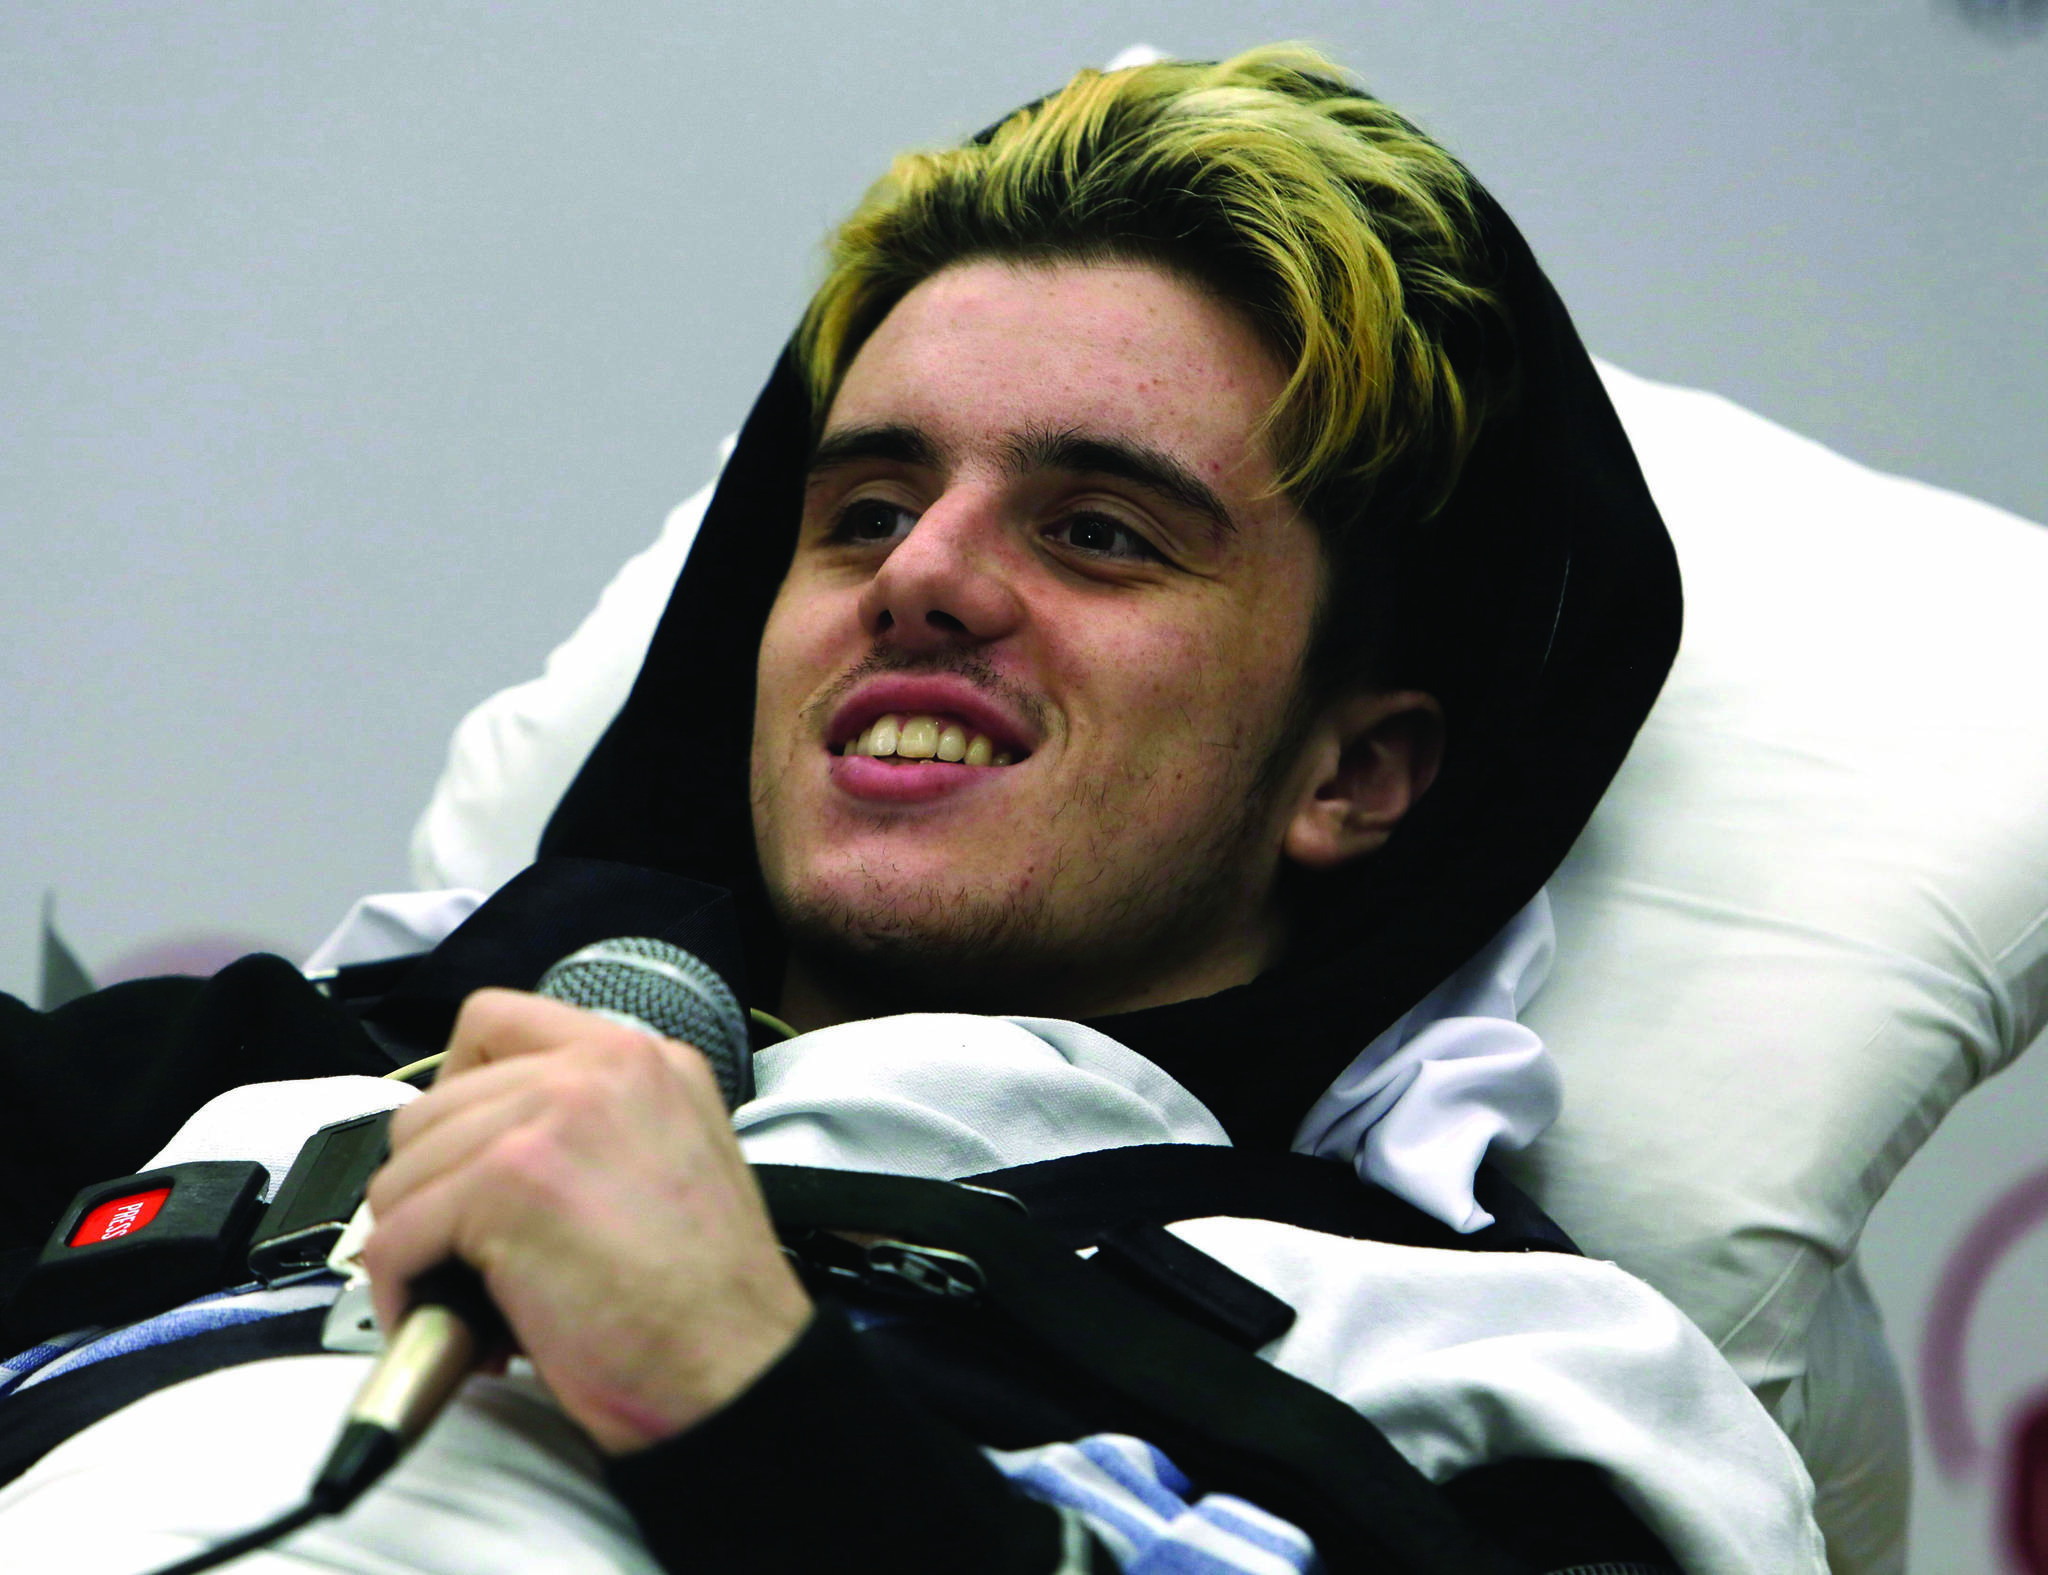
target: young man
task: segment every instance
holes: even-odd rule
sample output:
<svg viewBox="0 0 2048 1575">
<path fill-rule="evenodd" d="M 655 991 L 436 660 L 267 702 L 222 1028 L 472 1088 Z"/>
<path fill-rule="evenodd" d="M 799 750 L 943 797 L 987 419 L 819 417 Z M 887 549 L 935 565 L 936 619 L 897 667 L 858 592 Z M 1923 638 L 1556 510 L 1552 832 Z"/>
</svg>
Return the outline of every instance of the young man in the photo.
<svg viewBox="0 0 2048 1575">
<path fill-rule="evenodd" d="M 1301 1526 L 1213 1491 L 1141 1441 L 1092 1430 L 1115 1406 L 1036 1396 L 999 1355 L 866 1306 L 821 1306 L 789 1263 L 749 1165 L 779 1160 L 952 1178 L 1162 1141 L 1363 1158 L 1359 1052 L 1533 902 L 1623 754 L 1675 649 L 1678 599 L 1668 545 L 1583 350 L 1515 232 L 1455 162 L 1312 55 L 1275 49 L 1211 67 L 1168 63 L 1077 81 L 963 149 L 903 159 L 838 236 L 831 274 L 748 424 L 633 695 L 555 816 L 543 853 L 678 871 L 734 892 L 749 969 L 802 1036 L 761 1055 L 762 1095 L 731 1120 L 698 1053 L 535 996 L 486 990 L 464 1005 L 434 1090 L 395 1115 L 367 1258 L 387 1328 L 416 1275 L 452 1254 L 479 1268 L 531 1364 L 669 1567 L 869 1567 L 916 1541 L 940 1567 L 1023 1571 L 1207 1557 L 1227 1568 L 1309 1567 Z M 1759 1409 L 1682 1319 L 1618 1271 L 1568 1256 L 1420 1250 L 1189 1203 L 1171 1247 L 1281 1296 L 1287 1328 L 1258 1342 L 1271 1362 L 1369 1416 L 1435 1482 L 1526 1457 L 1592 1462 L 1687 1569 L 1819 1568 L 1798 1465 Z M 1484 1225 L 1471 1172 L 1499 1115 L 1481 1089 L 1453 1114 L 1474 1130 L 1409 1196 L 1464 1198 L 1452 1226 Z M 1488 1543 L 1541 1568 L 1555 1532 L 1474 1488 Z M 1648 1538 L 1594 1556 L 1662 1558 Z"/>
</svg>

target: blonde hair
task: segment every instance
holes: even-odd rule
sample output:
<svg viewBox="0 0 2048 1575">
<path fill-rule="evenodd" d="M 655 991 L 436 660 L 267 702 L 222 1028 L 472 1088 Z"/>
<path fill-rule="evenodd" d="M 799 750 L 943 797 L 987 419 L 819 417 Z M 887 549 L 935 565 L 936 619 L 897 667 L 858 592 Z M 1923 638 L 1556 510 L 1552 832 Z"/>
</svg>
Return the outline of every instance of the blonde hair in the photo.
<svg viewBox="0 0 2048 1575">
<path fill-rule="evenodd" d="M 862 342 L 911 288 L 948 265 L 973 258 L 1151 261 L 1192 279 L 1243 309 L 1289 373 L 1284 389 L 1252 437 L 1267 444 L 1281 488 L 1325 528 L 1346 536 L 1364 501 L 1398 473 L 1410 520 L 1431 514 L 1450 493 L 1492 396 L 1472 348 L 1499 331 L 1472 182 L 1459 163 L 1395 112 L 1349 85 L 1329 59 L 1303 44 L 1257 48 L 1221 63 L 1161 62 L 1115 72 L 1082 71 L 1055 95 L 1017 111 L 965 147 L 902 154 L 831 238 L 828 274 L 805 315 L 795 346 L 819 423 Z"/>
</svg>

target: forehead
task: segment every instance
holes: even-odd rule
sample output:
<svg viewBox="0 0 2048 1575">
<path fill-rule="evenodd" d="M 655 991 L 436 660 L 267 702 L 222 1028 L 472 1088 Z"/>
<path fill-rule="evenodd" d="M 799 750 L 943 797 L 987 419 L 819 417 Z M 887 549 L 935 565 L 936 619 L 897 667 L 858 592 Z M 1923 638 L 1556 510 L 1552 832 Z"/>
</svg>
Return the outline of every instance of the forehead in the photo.
<svg viewBox="0 0 2048 1575">
<path fill-rule="evenodd" d="M 1128 263 L 1018 263 L 984 260 L 949 267 L 909 292 L 862 347 L 835 397 L 826 430 L 870 424 L 905 424 L 927 435 L 942 452 L 965 458 L 1014 443 L 1019 434 L 1072 430 L 1094 436 L 1132 439 L 1170 454 L 1230 500 L 1247 509 L 1270 499 L 1271 461 L 1251 435 L 1284 386 L 1284 372 L 1239 310 L 1160 268 Z"/>
</svg>

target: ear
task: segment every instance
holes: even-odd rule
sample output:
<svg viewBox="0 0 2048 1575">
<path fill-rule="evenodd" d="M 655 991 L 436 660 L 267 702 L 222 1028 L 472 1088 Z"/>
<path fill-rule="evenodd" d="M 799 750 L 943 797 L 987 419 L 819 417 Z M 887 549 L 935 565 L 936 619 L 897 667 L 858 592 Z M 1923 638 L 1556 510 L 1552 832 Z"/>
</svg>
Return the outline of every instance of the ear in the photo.
<svg viewBox="0 0 2048 1575">
<path fill-rule="evenodd" d="M 1381 847 L 1402 818 L 1433 782 L 1442 760 L 1444 733 L 1442 708 L 1433 696 L 1417 691 L 1349 691 L 1330 700 L 1312 724 L 1299 767 L 1297 796 L 1283 835 L 1282 852 L 1291 862 L 1310 870 L 1331 870 Z"/>
</svg>

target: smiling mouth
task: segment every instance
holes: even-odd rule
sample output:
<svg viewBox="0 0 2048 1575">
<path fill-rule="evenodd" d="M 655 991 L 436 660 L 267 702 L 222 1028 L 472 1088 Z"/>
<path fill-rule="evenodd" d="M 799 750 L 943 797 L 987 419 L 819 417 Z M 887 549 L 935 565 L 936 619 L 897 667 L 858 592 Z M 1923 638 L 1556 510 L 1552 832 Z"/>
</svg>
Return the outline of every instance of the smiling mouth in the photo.
<svg viewBox="0 0 2048 1575">
<path fill-rule="evenodd" d="M 1002 767 L 1012 765 L 1019 758 L 1011 749 L 997 746 L 991 738 L 941 714 L 890 714 L 885 714 L 834 750 L 835 754 L 907 761 L 938 761 L 976 767 Z"/>
</svg>

